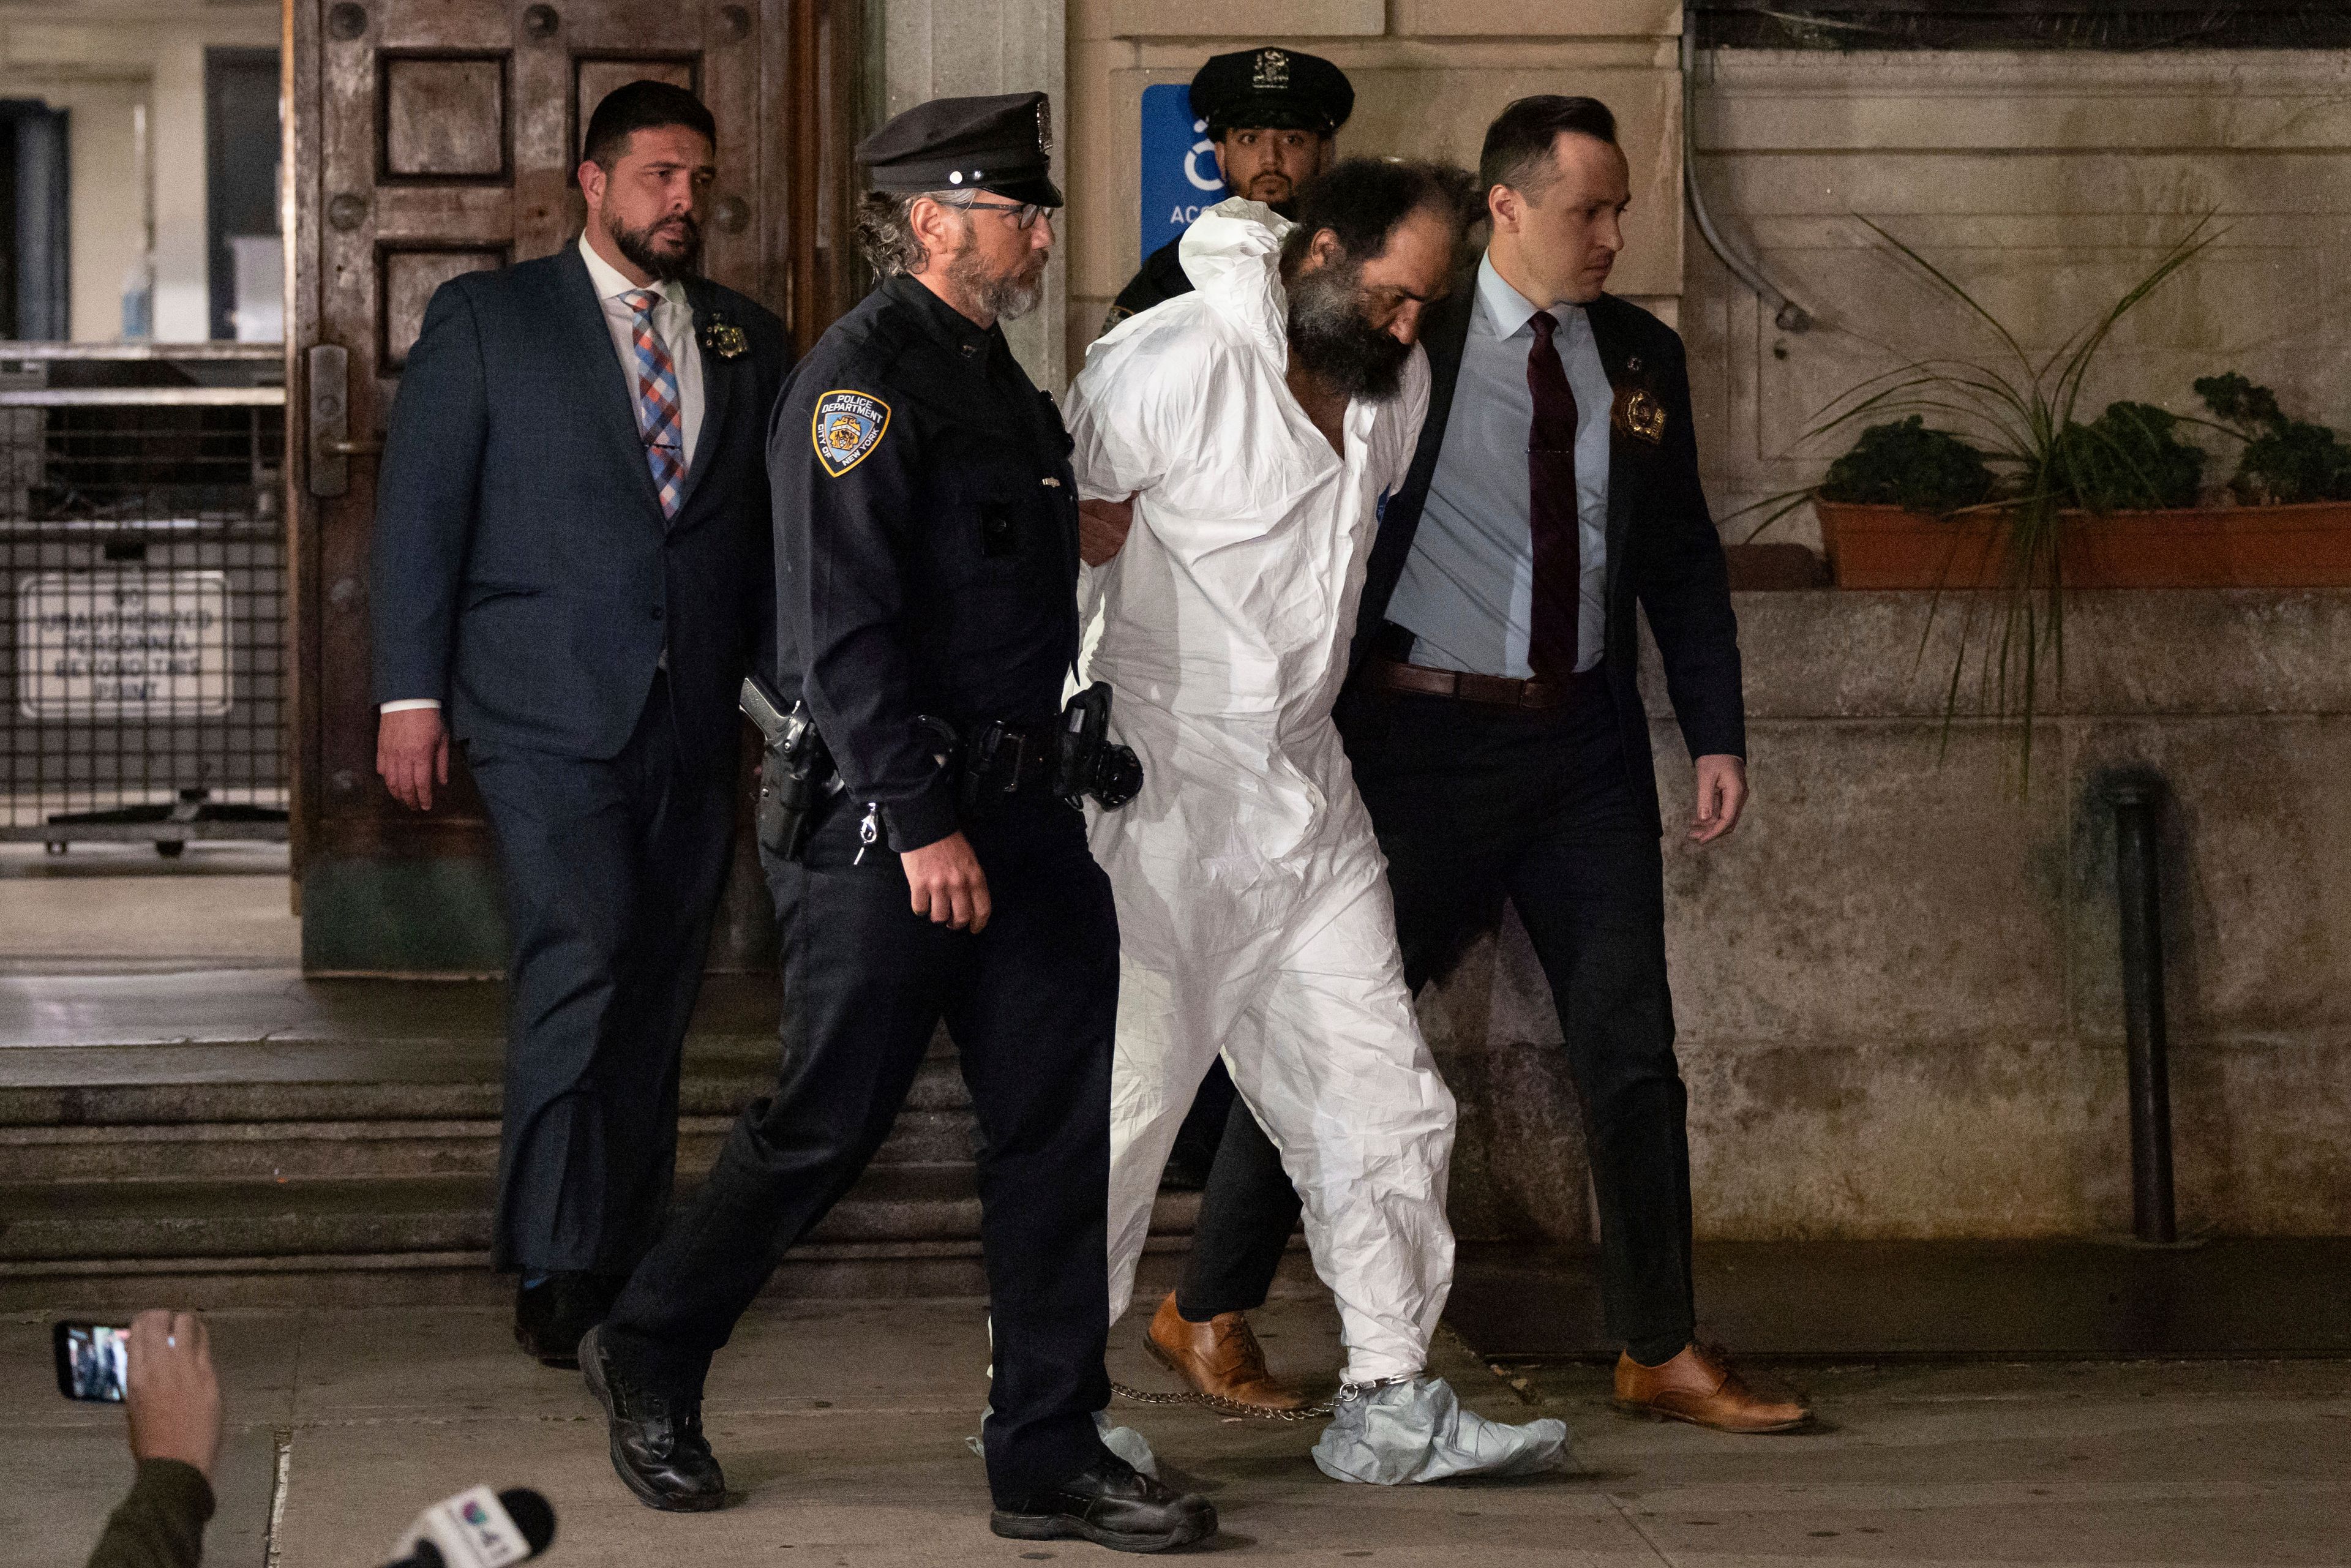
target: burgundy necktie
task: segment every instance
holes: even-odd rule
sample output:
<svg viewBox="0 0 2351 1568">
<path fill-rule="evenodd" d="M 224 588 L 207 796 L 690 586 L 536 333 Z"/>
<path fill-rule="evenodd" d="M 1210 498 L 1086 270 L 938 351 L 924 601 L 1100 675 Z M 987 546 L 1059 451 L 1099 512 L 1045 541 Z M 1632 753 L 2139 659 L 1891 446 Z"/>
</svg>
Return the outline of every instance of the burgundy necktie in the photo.
<svg viewBox="0 0 2351 1568">
<path fill-rule="evenodd" d="M 1578 661 L 1580 591 L 1579 513 L 1574 456 L 1578 408 L 1552 338 L 1557 321 L 1549 311 L 1537 311 L 1530 320 L 1535 335 L 1526 368 L 1533 411 L 1528 452 L 1533 575 L 1529 663 L 1536 678 L 1563 682 L 1573 677 Z"/>
</svg>

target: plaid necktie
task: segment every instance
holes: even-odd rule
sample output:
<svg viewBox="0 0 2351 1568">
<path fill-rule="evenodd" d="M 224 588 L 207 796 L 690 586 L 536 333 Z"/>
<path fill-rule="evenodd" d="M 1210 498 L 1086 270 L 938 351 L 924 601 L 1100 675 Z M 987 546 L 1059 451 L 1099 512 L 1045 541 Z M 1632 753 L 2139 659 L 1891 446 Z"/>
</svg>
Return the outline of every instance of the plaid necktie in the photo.
<svg viewBox="0 0 2351 1568">
<path fill-rule="evenodd" d="M 1534 411 L 1529 440 L 1530 516 L 1533 557 L 1533 591 L 1529 663 L 1535 676 L 1561 682 L 1573 678 L 1579 654 L 1580 569 L 1579 507 L 1574 457 L 1578 409 L 1552 336 L 1557 321 L 1548 311 L 1537 311 L 1531 320 L 1535 339 L 1528 359 L 1527 375 Z"/>
<path fill-rule="evenodd" d="M 653 322 L 653 311 L 664 297 L 651 289 L 633 289 L 620 297 L 634 313 L 633 340 L 635 355 L 634 403 L 640 432 L 665 518 L 674 518 L 687 469 L 683 443 L 679 387 L 674 365 Z"/>
</svg>

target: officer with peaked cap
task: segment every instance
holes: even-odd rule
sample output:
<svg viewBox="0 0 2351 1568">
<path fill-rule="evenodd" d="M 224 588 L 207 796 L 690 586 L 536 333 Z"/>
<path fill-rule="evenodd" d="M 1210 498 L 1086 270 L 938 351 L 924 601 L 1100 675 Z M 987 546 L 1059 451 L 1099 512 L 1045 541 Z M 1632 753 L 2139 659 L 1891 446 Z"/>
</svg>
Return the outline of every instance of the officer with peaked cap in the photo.
<svg viewBox="0 0 2351 1568">
<path fill-rule="evenodd" d="M 636 1271 L 606 1322 L 581 1342 L 581 1366 L 608 1415 L 611 1457 L 622 1479 L 650 1507 L 692 1511 L 723 1505 L 726 1487 L 698 1419 L 706 1368 L 778 1262 L 847 1191 L 889 1132 L 940 1022 L 953 1036 L 982 1132 L 977 1176 L 993 1322 L 994 1385 L 983 1438 L 997 1534 L 1026 1539 L 1082 1538 L 1127 1551 L 1163 1551 L 1214 1534 L 1214 1507 L 1138 1472 L 1105 1448 L 1093 1415 L 1108 1403 L 1105 1211 L 1118 938 L 1110 886 L 1090 854 L 1076 793 L 1123 802 L 1073 757 L 1061 711 L 1062 684 L 1077 649 L 1077 520 L 1070 436 L 1008 350 L 999 324 L 1035 307 L 1061 194 L 1050 181 L 1048 99 L 1029 93 L 930 101 L 894 118 L 858 148 L 871 176 L 858 235 L 882 282 L 822 338 L 785 384 L 769 429 L 778 619 L 770 681 L 782 709 L 800 705 L 830 758 L 803 841 L 760 843 L 782 935 L 783 1073 L 775 1092 L 743 1113 L 705 1185 Z"/>
<path fill-rule="evenodd" d="M 1338 67 L 1317 56 L 1269 47 L 1213 57 L 1195 74 L 1188 97 L 1194 118 L 1203 123 L 1228 193 L 1266 203 L 1287 217 L 1299 187 L 1332 162 L 1334 134 L 1352 114 L 1353 88 Z M 1115 300 L 1102 325 L 1105 332 L 1129 316 L 1194 288 L 1178 258 L 1179 235 L 1152 254 Z"/>
</svg>

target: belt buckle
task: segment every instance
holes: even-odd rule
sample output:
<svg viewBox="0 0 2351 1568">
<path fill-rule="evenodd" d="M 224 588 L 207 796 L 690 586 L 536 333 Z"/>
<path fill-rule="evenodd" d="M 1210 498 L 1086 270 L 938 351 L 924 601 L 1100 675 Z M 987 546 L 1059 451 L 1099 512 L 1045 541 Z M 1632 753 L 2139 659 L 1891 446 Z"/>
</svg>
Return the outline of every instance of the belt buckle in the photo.
<svg viewBox="0 0 2351 1568">
<path fill-rule="evenodd" d="M 1025 730 L 1012 730 L 1008 728 L 998 730 L 1000 740 L 994 752 L 1000 755 L 1003 741 L 1009 739 L 1012 759 L 1000 792 L 1008 795 L 1017 793 L 1019 789 L 1025 765 L 1029 737 Z M 995 755 L 991 754 L 991 765 L 995 760 Z"/>
</svg>

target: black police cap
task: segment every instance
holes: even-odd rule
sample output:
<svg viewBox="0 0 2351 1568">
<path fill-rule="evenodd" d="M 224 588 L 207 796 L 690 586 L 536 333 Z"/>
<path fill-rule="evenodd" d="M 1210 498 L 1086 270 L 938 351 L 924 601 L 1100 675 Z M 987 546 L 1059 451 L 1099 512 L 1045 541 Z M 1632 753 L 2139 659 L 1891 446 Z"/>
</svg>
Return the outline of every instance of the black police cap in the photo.
<svg viewBox="0 0 2351 1568">
<path fill-rule="evenodd" d="M 899 114 L 859 143 L 854 156 L 868 169 L 868 188 L 894 194 L 964 190 L 983 191 L 1015 201 L 1059 208 L 1064 198 L 1049 178 L 1051 141 L 1050 100 L 1042 92 L 933 99 Z"/>
<path fill-rule="evenodd" d="M 1206 121 L 1211 136 L 1233 128 L 1298 129 L 1329 136 L 1346 122 L 1355 97 L 1348 78 L 1336 66 L 1318 56 L 1271 47 L 1215 56 L 1204 65 L 1190 83 L 1189 101 L 1195 117 Z"/>
</svg>

